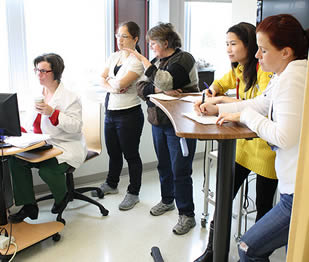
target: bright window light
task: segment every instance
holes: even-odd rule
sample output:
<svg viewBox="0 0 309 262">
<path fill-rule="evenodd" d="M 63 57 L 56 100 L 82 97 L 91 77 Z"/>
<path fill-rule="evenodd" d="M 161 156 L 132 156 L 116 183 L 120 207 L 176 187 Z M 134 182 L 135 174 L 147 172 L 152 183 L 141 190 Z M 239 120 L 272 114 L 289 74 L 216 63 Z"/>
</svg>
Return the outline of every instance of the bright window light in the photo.
<svg viewBox="0 0 309 262">
<path fill-rule="evenodd" d="M 30 86 L 36 85 L 37 81 L 33 73 L 33 59 L 40 54 L 52 52 L 59 54 L 64 60 L 65 68 L 62 80 L 66 87 L 74 89 L 78 92 L 85 93 L 89 92 L 97 85 L 105 63 L 105 5 L 103 0 L 39 0 L 26 0 L 24 4 L 27 54 L 27 61 L 31 74 L 29 78 Z"/>
<path fill-rule="evenodd" d="M 202 60 L 214 66 L 215 72 L 215 79 L 220 77 L 230 69 L 230 63 L 226 51 L 226 33 L 228 28 L 232 26 L 232 3 L 206 2 L 187 2 L 186 7 L 190 11 L 185 13 L 188 13 L 186 29 L 190 31 L 190 35 L 186 34 L 189 39 L 186 39 L 188 43 L 190 53 L 194 56 L 197 61 Z"/>
<path fill-rule="evenodd" d="M 8 45 L 7 34 L 6 19 L 6 15 L 5 11 L 6 9 L 5 5 L 5 1 L 0 1 L 0 40 L 1 38 L 0 45 L 0 58 L 1 56 L 0 62 L 1 82 L 0 88 L 0 92 L 3 93 L 9 92 L 9 84 L 8 63 Z"/>
</svg>

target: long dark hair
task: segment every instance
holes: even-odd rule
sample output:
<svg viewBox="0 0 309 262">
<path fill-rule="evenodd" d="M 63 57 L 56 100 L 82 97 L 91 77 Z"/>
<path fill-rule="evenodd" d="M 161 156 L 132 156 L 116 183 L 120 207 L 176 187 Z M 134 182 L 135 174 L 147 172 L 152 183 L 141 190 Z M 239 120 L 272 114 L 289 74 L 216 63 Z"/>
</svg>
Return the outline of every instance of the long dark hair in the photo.
<svg viewBox="0 0 309 262">
<path fill-rule="evenodd" d="M 287 14 L 280 14 L 278 15 L 270 16 L 266 18 L 261 22 L 257 28 L 257 32 L 261 32 L 267 35 L 272 45 L 276 47 L 278 50 L 282 50 L 285 47 L 290 47 L 294 53 L 295 59 L 307 59 L 308 55 L 309 39 L 309 29 L 305 30 L 303 28 L 297 19 L 291 15 Z"/>
<path fill-rule="evenodd" d="M 249 90 L 256 83 L 257 79 L 257 66 L 258 60 L 255 56 L 256 52 L 257 52 L 258 48 L 256 41 L 256 28 L 252 24 L 244 22 L 239 23 L 233 26 L 228 29 L 227 33 L 235 33 L 239 39 L 243 42 L 244 45 L 247 49 L 247 60 L 244 66 L 244 68 L 243 77 L 246 84 L 245 91 L 244 89 L 245 92 Z M 236 68 L 238 66 L 238 62 L 234 62 L 233 64 L 232 62 L 232 67 Z"/>
<path fill-rule="evenodd" d="M 127 21 L 120 24 L 118 28 L 123 27 L 121 26 L 126 26 L 129 32 L 133 38 L 133 39 L 137 37 L 138 39 L 135 48 L 139 53 L 141 53 L 141 49 L 138 44 L 138 43 L 140 39 L 140 28 L 135 22 L 131 21 Z"/>
</svg>

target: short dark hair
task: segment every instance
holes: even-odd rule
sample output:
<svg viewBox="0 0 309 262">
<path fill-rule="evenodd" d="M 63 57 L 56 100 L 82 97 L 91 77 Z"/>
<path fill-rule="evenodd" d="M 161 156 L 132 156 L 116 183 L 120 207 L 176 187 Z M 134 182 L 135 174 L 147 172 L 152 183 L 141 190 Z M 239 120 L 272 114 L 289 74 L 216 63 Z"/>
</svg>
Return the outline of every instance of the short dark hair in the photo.
<svg viewBox="0 0 309 262">
<path fill-rule="evenodd" d="M 258 62 L 258 60 L 255 56 L 256 52 L 257 52 L 258 48 L 256 41 L 256 30 L 255 26 L 249 23 L 243 22 L 242 22 L 233 26 L 228 29 L 227 33 L 231 32 L 236 34 L 238 38 L 242 41 L 244 45 L 247 49 L 247 60 L 245 65 L 244 66 L 244 70 L 243 74 L 244 80 L 246 84 L 245 92 L 247 91 L 256 83 L 257 79 L 257 71 L 256 67 Z M 238 63 L 239 62 L 235 62 L 231 64 L 233 67 L 237 67 Z"/>
<path fill-rule="evenodd" d="M 60 55 L 53 53 L 45 53 L 47 54 L 43 54 L 35 58 L 33 62 L 35 67 L 39 64 L 39 63 L 44 61 L 49 63 L 53 72 L 54 76 L 54 80 L 57 80 L 59 83 L 61 80 L 62 74 L 64 70 L 65 66 L 64 67 L 64 62 Z"/>
<path fill-rule="evenodd" d="M 159 23 L 158 25 L 150 29 L 147 33 L 147 41 L 152 40 L 158 41 L 158 42 L 162 44 L 166 41 L 168 41 L 168 48 L 176 49 L 181 47 L 181 41 L 180 37 L 176 31 L 174 30 L 174 26 L 170 23 Z"/>
<path fill-rule="evenodd" d="M 308 55 L 309 37 L 309 31 L 308 29 L 305 31 L 297 19 L 293 16 L 289 14 L 281 14 L 267 17 L 259 24 L 257 28 L 257 32 L 263 33 L 267 35 L 272 45 L 278 49 L 276 50 L 281 50 L 285 47 L 290 47 L 293 51 L 296 59 L 307 59 Z"/>
</svg>

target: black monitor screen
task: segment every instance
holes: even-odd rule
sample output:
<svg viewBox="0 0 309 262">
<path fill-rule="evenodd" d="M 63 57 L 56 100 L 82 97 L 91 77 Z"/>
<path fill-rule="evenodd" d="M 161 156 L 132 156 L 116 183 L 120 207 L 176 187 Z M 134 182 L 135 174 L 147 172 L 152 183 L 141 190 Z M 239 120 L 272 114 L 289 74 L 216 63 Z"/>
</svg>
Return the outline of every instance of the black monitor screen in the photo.
<svg viewBox="0 0 309 262">
<path fill-rule="evenodd" d="M 19 115 L 18 105 L 17 98 L 17 94 L 0 93 L 0 135 L 3 136 L 21 136 L 20 120 Z"/>
<path fill-rule="evenodd" d="M 283 14 L 290 14 L 297 18 L 302 25 L 304 29 L 305 29 L 309 28 L 309 0 L 279 0 L 281 1 L 273 0 L 263 0 L 262 3 L 262 19 L 272 15 Z"/>
<path fill-rule="evenodd" d="M 0 93 L 0 150 L 7 145 L 2 141 L 3 136 L 21 136 L 20 120 L 18 107 L 17 96 L 16 94 L 10 94 Z M 10 177 L 7 159 L 3 156 L 3 152 L 1 152 L 0 162 L 0 221 L 0 225 L 4 225 L 7 224 L 6 209 L 12 205 L 12 199 L 13 199 L 11 187 Z"/>
</svg>

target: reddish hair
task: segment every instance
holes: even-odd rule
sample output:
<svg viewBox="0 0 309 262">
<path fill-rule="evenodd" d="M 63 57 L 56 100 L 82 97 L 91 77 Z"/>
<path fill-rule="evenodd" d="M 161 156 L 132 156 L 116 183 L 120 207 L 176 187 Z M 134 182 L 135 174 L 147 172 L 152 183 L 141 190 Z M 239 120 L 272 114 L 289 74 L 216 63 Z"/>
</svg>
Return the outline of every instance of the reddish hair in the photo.
<svg viewBox="0 0 309 262">
<path fill-rule="evenodd" d="M 308 55 L 309 39 L 309 28 L 305 31 L 297 19 L 291 15 L 287 14 L 281 14 L 277 15 L 271 16 L 265 18 L 258 26 L 256 30 L 257 34 L 259 32 L 266 34 L 269 37 L 271 44 L 281 51 L 284 47 L 290 47 L 294 52 L 295 59 L 307 59 Z"/>
</svg>

